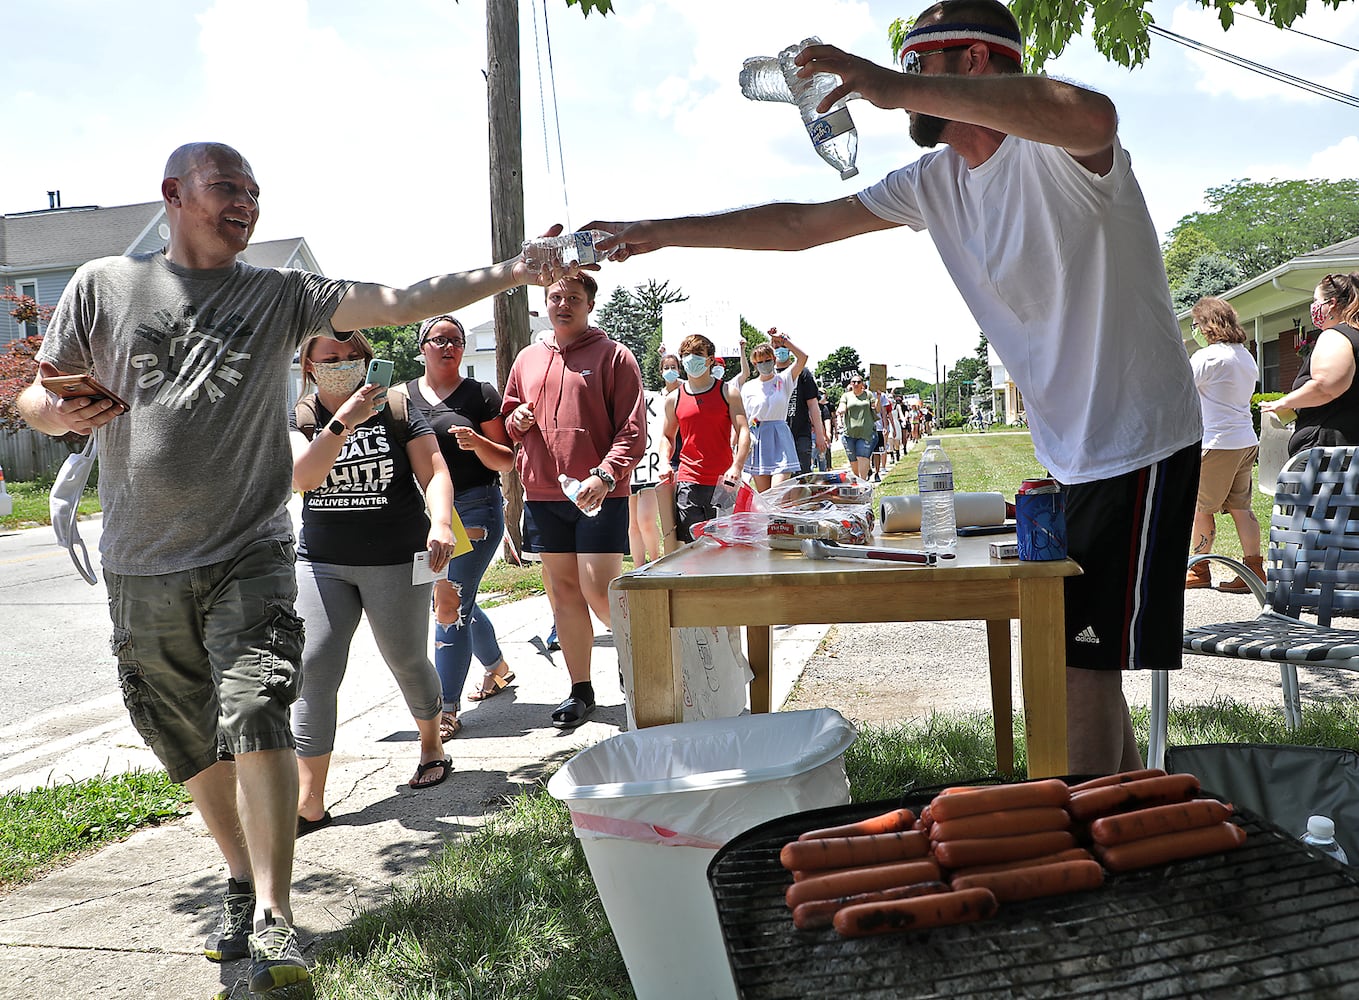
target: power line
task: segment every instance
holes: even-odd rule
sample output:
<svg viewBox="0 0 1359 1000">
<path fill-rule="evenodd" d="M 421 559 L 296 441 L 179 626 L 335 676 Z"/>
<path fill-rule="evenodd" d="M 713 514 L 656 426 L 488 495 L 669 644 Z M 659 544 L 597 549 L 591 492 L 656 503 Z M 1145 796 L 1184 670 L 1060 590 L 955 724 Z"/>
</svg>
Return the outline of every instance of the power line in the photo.
<svg viewBox="0 0 1359 1000">
<path fill-rule="evenodd" d="M 1237 17 L 1243 17 L 1261 24 L 1280 29 L 1353 52 L 1359 53 L 1359 49 L 1334 40 L 1315 35 L 1287 26 L 1276 25 L 1271 21 L 1237 10 L 1233 15 Z"/>
<path fill-rule="evenodd" d="M 1273 80 L 1349 106 L 1359 108 L 1359 98 L 1308 80 L 1207 45 L 1152 24 L 1147 26 L 1149 32 Z"/>
</svg>

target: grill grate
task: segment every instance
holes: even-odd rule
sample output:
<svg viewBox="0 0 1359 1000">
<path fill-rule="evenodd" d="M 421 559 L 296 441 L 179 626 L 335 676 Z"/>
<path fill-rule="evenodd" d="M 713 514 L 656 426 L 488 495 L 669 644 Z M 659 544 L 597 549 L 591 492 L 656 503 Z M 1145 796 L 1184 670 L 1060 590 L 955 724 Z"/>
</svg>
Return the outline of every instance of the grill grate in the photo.
<svg viewBox="0 0 1359 1000">
<path fill-rule="evenodd" d="M 1003 905 L 995 917 L 979 923 L 915 933 L 843 940 L 833 930 L 797 931 L 782 897 L 792 877 L 777 861 L 780 847 L 807 829 L 853 822 L 906 804 L 917 811 L 933 797 L 928 792 L 895 801 L 836 807 L 780 818 L 741 834 L 719 850 L 707 872 L 739 994 L 747 1000 L 822 997 L 1052 998 L 1293 997 L 1359 996 L 1359 879 L 1346 867 L 1320 855 L 1253 813 L 1238 809 L 1237 820 L 1248 832 L 1246 844 L 1234 852 L 1108 878 L 1101 891 Z"/>
</svg>

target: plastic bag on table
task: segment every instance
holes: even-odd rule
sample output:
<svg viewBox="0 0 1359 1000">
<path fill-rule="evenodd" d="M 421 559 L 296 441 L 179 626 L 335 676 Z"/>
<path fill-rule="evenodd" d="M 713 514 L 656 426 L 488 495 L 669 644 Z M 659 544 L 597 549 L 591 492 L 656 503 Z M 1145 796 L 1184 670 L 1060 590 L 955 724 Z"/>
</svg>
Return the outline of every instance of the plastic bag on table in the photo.
<svg viewBox="0 0 1359 1000">
<path fill-rule="evenodd" d="M 816 507 L 826 503 L 840 507 L 873 509 L 873 484 L 848 472 L 834 471 L 830 472 L 812 472 L 800 475 L 773 486 L 758 496 L 767 508 L 783 510 Z"/>
<path fill-rule="evenodd" d="M 872 534 L 873 517 L 871 507 L 851 509 L 824 503 L 814 508 L 799 510 L 739 511 L 728 516 L 715 518 L 695 526 L 693 530 L 696 537 L 709 538 L 723 546 L 761 546 L 799 549 L 802 539 L 814 538 L 846 544 L 867 544 Z"/>
</svg>

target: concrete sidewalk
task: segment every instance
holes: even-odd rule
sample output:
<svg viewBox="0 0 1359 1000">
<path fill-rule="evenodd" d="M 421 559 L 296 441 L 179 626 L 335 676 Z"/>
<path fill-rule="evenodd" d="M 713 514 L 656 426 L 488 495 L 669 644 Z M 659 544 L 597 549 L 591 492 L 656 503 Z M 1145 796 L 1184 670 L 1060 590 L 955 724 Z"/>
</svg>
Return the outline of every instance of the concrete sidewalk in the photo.
<svg viewBox="0 0 1359 1000">
<path fill-rule="evenodd" d="M 305 952 L 313 956 L 318 936 L 344 927 L 360 910 L 387 900 L 393 883 L 416 872 L 446 841 L 474 828 L 517 788 L 539 779 L 550 765 L 620 731 L 626 719 L 611 636 L 601 630 L 594 647 L 593 672 L 599 707 L 589 722 L 568 734 L 550 727 L 549 715 L 570 686 L 560 653 L 549 654 L 542 643 L 552 620 L 545 596 L 508 604 L 491 611 L 507 660 L 518 677 L 512 688 L 480 704 L 466 703 L 463 732 L 447 745 L 456 770 L 441 787 L 416 792 L 406 786 L 419 756 L 413 722 L 365 627 L 360 628 L 341 693 L 340 726 L 327 787 L 334 824 L 298 841 L 294 874 L 294 912 Z M 72 997 L 181 998 L 246 997 L 247 961 L 213 965 L 200 954 L 204 937 L 216 926 L 225 878 L 224 865 L 196 814 L 182 821 L 141 832 L 0 898 L 0 999 L 67 1000 Z M 111 706 L 109 717 L 74 734 L 35 736 L 24 760 L 4 769 L 3 788 L 33 787 L 51 780 L 76 780 L 131 765 L 158 766 L 122 715 Z M 774 700 L 782 703 L 829 626 L 775 628 Z M 42 747 L 59 738 L 58 749 L 49 752 Z M 469 688 L 480 679 L 474 662 Z"/>
</svg>

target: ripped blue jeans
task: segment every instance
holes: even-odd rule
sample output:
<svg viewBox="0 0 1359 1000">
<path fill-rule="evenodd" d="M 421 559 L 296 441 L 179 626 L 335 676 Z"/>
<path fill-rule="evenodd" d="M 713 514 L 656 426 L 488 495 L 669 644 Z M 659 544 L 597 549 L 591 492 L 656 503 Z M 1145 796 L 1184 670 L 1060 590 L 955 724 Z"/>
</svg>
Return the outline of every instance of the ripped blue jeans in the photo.
<svg viewBox="0 0 1359 1000">
<path fill-rule="evenodd" d="M 474 653 L 485 669 L 493 669 L 503 657 L 492 622 L 475 602 L 482 578 L 500 546 L 504 531 L 503 497 L 499 486 L 491 485 L 455 491 L 455 508 L 463 524 L 472 536 L 478 534 L 476 528 L 484 529 L 484 537 L 472 539 L 472 550 L 451 561 L 447 569 L 447 578 L 461 595 L 456 622 L 439 622 L 436 612 L 435 639 L 435 666 L 440 679 L 444 711 L 455 712 L 459 709 L 461 694 Z"/>
</svg>

